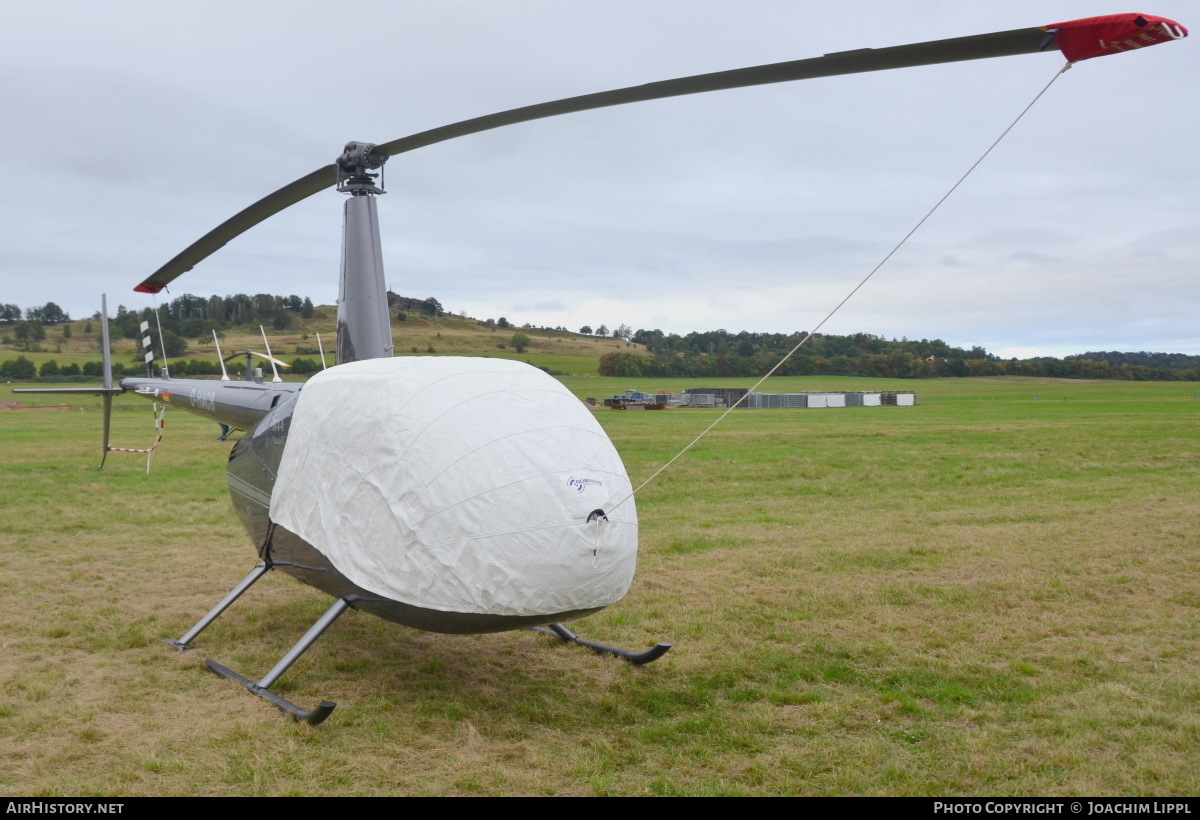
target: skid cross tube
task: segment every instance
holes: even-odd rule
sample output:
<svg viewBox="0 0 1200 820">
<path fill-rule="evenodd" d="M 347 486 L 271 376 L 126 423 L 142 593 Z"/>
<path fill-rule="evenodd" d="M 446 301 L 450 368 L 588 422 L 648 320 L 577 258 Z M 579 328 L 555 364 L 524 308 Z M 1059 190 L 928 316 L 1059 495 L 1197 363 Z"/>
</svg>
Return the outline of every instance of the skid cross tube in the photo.
<svg viewBox="0 0 1200 820">
<path fill-rule="evenodd" d="M 180 651 L 185 651 L 192 648 L 192 641 L 231 605 L 241 595 L 270 569 L 265 562 L 261 562 L 228 594 L 194 626 L 177 641 L 163 639 L 165 643 Z"/>
<path fill-rule="evenodd" d="M 302 709 L 269 689 L 286 671 L 332 624 L 351 604 L 346 598 L 338 598 L 324 614 L 266 675 L 257 684 L 211 659 L 205 659 L 206 667 L 217 675 L 239 683 L 252 693 L 268 701 L 297 721 L 303 721 L 315 726 L 325 720 L 336 706 L 336 702 L 324 701 L 312 711 Z"/>
<path fill-rule="evenodd" d="M 593 650 L 598 654 L 609 655 L 620 658 L 639 666 L 655 661 L 667 653 L 673 647 L 671 643 L 660 642 L 650 649 L 640 652 L 634 652 L 593 642 L 580 638 L 574 634 L 561 623 L 552 623 L 547 627 L 530 627 L 533 631 L 559 638 L 564 643 L 574 643 Z"/>
</svg>

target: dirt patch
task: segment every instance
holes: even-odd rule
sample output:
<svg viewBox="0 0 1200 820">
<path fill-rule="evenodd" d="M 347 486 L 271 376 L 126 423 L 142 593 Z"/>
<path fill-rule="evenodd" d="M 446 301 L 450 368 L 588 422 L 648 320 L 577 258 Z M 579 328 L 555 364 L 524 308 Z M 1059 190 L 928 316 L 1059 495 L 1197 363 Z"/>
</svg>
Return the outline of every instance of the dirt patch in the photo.
<svg viewBox="0 0 1200 820">
<path fill-rule="evenodd" d="M 7 400 L 0 403 L 0 410 L 30 411 L 51 410 L 68 410 L 70 405 L 38 405 L 28 406 L 16 401 Z"/>
</svg>

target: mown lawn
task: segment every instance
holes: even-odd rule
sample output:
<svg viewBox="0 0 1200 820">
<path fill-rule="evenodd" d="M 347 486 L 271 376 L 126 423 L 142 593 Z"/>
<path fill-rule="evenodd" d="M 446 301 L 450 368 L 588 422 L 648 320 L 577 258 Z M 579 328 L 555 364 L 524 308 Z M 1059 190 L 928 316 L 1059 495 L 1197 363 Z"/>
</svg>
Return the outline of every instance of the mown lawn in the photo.
<svg viewBox="0 0 1200 820">
<path fill-rule="evenodd" d="M 454 638 L 415 632 L 355 612 L 343 617 L 279 683 L 281 693 L 305 706 L 328 697 L 341 705 L 322 727 L 299 725 L 201 666 L 207 654 L 254 678 L 265 672 L 327 606 L 325 597 L 284 577 L 267 576 L 182 656 L 158 641 L 179 635 L 249 570 L 256 556 L 228 503 L 216 426 L 175 411 L 149 477 L 141 456 L 114 454 L 99 472 L 99 412 L 91 399 L 61 411 L 0 412 L 0 636 L 0 787 L 7 794 L 1120 794 L 1196 794 L 1200 739 L 1200 454 L 1196 446 L 1200 385 L 1007 379 L 904 382 L 845 379 L 778 379 L 768 389 L 909 389 L 922 395 L 917 408 L 735 411 L 687 455 L 638 494 L 642 558 L 627 599 L 574 627 L 585 637 L 640 649 L 662 639 L 676 644 L 663 661 L 638 669 L 527 633 Z M 597 412 L 639 484 L 715 418 L 715 411 Z M 153 437 L 149 407 L 123 396 L 114 420 L 114 443 L 145 447 Z M 693 386 L 691 381 L 564 378 L 579 396 Z"/>
</svg>

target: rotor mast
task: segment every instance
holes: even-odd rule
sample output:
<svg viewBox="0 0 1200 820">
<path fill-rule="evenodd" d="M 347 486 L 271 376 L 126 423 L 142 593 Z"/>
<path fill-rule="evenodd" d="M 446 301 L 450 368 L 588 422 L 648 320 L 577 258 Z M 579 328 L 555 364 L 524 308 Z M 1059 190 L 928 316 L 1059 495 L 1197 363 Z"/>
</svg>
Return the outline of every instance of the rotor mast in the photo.
<svg viewBox="0 0 1200 820">
<path fill-rule="evenodd" d="M 375 183 L 380 174 L 370 172 L 382 167 L 388 156 L 371 155 L 374 143 L 349 142 L 337 162 L 337 191 L 350 195 L 344 206 L 343 241 L 337 319 L 337 347 L 336 360 L 338 364 L 373 358 L 392 357 L 393 348 L 383 266 L 379 223 L 375 198 L 385 191 Z"/>
</svg>

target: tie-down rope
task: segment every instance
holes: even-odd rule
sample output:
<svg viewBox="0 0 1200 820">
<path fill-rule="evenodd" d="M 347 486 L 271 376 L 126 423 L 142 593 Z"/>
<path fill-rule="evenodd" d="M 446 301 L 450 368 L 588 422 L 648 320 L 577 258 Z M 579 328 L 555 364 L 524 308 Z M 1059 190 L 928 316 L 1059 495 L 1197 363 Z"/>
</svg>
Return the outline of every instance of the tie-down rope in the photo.
<svg viewBox="0 0 1200 820">
<path fill-rule="evenodd" d="M 1073 63 L 1069 62 L 1064 65 L 984 152 L 915 225 L 847 295 L 773 367 L 752 386 L 748 392 L 753 392 L 769 378 L 833 317 L 916 232 L 938 209 L 1021 120 L 1061 75 L 1071 68 Z M 622 505 L 649 484 L 710 432 L 741 402 L 739 401 L 728 407 L 723 413 L 673 457 L 633 490 L 610 510 Z"/>
</svg>

